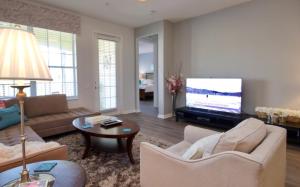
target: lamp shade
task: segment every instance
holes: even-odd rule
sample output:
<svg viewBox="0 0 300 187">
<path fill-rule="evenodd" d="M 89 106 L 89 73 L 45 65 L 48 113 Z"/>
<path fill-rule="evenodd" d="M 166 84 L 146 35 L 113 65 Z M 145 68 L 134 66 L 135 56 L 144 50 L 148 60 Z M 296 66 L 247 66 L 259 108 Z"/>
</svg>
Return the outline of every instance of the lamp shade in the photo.
<svg viewBox="0 0 300 187">
<path fill-rule="evenodd" d="M 37 41 L 33 33 L 25 31 L 20 29 L 15 28 L 0 28 L 0 79 L 21 80 L 52 80 L 48 67 L 45 62 L 40 51 L 38 46 Z"/>
</svg>

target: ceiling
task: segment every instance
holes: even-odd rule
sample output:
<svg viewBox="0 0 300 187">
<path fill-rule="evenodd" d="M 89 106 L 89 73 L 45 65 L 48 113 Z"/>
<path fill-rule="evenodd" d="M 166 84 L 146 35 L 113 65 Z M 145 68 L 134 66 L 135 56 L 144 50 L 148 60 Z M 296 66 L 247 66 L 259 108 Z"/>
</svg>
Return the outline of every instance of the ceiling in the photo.
<svg viewBox="0 0 300 187">
<path fill-rule="evenodd" d="M 158 21 L 167 20 L 174 22 L 180 21 L 189 18 L 205 14 L 240 4 L 252 0 L 148 0 L 145 2 L 139 2 L 139 0 L 33 0 L 35 1 L 73 11 L 92 17 L 132 27 L 137 27 Z"/>
</svg>

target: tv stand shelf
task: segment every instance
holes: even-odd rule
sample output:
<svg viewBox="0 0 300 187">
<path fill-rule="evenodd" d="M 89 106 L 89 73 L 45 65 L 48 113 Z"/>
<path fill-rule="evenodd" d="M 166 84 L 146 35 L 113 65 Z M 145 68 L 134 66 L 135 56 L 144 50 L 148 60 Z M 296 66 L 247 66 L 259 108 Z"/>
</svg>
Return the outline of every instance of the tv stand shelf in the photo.
<svg viewBox="0 0 300 187">
<path fill-rule="evenodd" d="M 225 130 L 230 129 L 245 119 L 249 117 L 249 115 L 247 114 L 234 114 L 222 112 L 218 112 L 201 109 L 196 109 L 187 107 L 183 107 L 181 108 L 177 108 L 175 114 L 176 112 L 176 121 L 178 121 L 181 119 L 186 121 L 203 125 L 220 128 Z"/>
</svg>

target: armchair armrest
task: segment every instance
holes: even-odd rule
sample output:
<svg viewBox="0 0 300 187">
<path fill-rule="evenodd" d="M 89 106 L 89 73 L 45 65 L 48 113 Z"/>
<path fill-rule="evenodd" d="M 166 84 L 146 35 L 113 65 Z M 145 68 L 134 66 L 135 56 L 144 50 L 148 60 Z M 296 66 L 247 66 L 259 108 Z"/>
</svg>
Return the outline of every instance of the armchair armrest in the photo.
<svg viewBox="0 0 300 187">
<path fill-rule="evenodd" d="M 184 130 L 184 140 L 190 143 L 193 143 L 200 139 L 208 136 L 211 135 L 218 133 L 219 132 L 203 128 L 192 126 L 188 125 L 190 126 L 186 126 Z"/>
<path fill-rule="evenodd" d="M 228 186 L 237 187 L 241 186 L 246 187 L 254 187 L 259 186 L 259 174 L 262 169 L 262 164 L 258 162 L 248 154 L 236 152 L 223 152 L 203 159 L 195 160 L 184 160 L 177 156 L 163 149 L 148 143 L 141 143 L 141 159 L 140 164 L 141 172 L 141 187 L 149 187 L 153 186 L 160 187 L 168 186 L 177 187 L 192 187 L 205 186 L 209 187 L 218 186 Z"/>
</svg>

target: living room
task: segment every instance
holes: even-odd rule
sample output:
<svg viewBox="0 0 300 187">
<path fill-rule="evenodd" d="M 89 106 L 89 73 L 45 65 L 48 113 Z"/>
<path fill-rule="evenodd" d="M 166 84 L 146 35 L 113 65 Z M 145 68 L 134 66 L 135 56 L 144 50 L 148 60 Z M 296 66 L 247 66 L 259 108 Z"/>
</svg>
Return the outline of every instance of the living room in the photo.
<svg viewBox="0 0 300 187">
<path fill-rule="evenodd" d="M 61 0 L 0 0 L 0 94 L 1 98 L 0 121 L 0 187 L 13 183 L 17 186 L 35 181 L 34 176 L 52 186 L 276 186 L 300 186 L 300 103 L 299 90 L 300 79 L 298 71 L 300 42 L 300 0 L 222 0 L 218 1 L 202 0 L 98 0 L 83 1 Z M 139 60 L 139 39 L 154 36 L 157 42 L 157 72 L 141 78 L 156 80 L 154 116 L 140 109 L 141 79 Z M 31 38 L 22 48 L 17 36 L 13 37 L 13 31 L 19 31 Z M 219 90 L 230 89 L 233 85 L 229 81 L 238 81 L 234 94 L 220 93 Z M 117 123 L 110 128 L 99 126 L 99 120 L 105 122 Z M 217 100 L 210 102 L 211 95 L 221 97 L 217 107 L 211 107 Z M 229 96 L 237 97 L 233 108 L 226 102 Z M 45 172 L 34 171 L 49 165 L 54 167 Z M 200 93 L 205 96 L 191 99 L 191 94 Z M 25 80 L 26 85 L 19 85 L 19 80 Z M 197 85 L 191 92 L 189 85 Z M 244 139 L 252 136 L 251 143 Z M 192 156 L 186 157 L 191 151 L 195 151 Z M 28 96 L 24 98 L 23 89 Z"/>
</svg>

